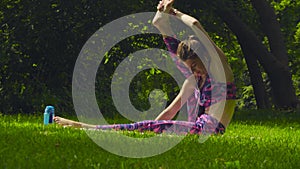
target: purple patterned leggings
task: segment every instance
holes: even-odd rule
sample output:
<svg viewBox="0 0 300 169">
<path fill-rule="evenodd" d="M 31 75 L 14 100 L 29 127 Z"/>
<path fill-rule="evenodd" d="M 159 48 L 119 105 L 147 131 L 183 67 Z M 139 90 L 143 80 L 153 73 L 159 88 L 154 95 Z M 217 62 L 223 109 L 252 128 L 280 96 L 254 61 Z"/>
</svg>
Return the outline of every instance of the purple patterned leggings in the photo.
<svg viewBox="0 0 300 169">
<path fill-rule="evenodd" d="M 181 121 L 169 120 L 158 120 L 160 121 L 150 120 L 142 121 L 129 124 L 123 124 L 103 125 L 99 125 L 98 124 L 97 129 L 104 130 L 108 130 L 112 129 L 117 130 L 126 130 L 130 131 L 137 130 L 142 132 L 145 131 L 152 131 L 156 133 L 163 133 L 163 132 L 167 133 L 186 134 L 190 133 L 191 134 L 224 134 L 225 130 L 225 127 L 214 118 L 211 116 L 206 114 L 202 114 L 201 116 L 197 118 L 196 122 Z"/>
</svg>

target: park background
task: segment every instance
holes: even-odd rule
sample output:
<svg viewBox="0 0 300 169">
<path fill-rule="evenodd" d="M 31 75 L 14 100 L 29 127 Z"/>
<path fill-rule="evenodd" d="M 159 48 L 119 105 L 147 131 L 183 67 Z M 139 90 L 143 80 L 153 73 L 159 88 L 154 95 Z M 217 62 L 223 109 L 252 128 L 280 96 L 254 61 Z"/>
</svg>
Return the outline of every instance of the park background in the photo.
<svg viewBox="0 0 300 169">
<path fill-rule="evenodd" d="M 87 40 L 100 28 L 112 21 L 126 15 L 142 12 L 154 12 L 158 2 L 147 0 L 75 0 L 71 1 L 51 0 L 40 1 L 36 0 L 2 0 L 0 4 L 0 107 L 2 120 L 16 117 L 15 122 L 22 121 L 20 115 L 41 116 L 46 105 L 54 105 L 57 114 L 63 116 L 76 116 L 72 100 L 72 76 L 75 63 L 80 51 Z M 299 118 L 300 76 L 300 1 L 296 0 L 200 0 L 177 0 L 174 5 L 178 9 L 199 19 L 202 24 L 212 38 L 228 57 L 228 61 L 233 69 L 238 90 L 238 103 L 236 109 L 240 119 L 245 119 L 251 115 L 264 117 L 272 121 L 272 116 L 276 117 L 273 123 L 280 124 L 277 117 L 290 120 L 294 116 Z M 96 88 L 97 100 L 102 113 L 109 118 L 118 117 L 118 113 L 113 104 L 110 91 L 111 78 L 119 63 L 131 53 L 152 47 L 166 49 L 160 35 L 149 34 L 147 35 L 137 35 L 123 40 L 112 48 L 105 57 L 102 68 L 98 70 Z M 165 98 L 170 101 L 175 97 L 179 90 L 173 79 L 168 74 L 156 69 L 149 69 L 137 74 L 131 86 L 131 102 L 139 110 L 143 111 L 149 108 L 148 98 L 151 91 L 157 88 L 162 89 L 167 94 Z M 236 166 L 234 161 L 228 165 Z M 291 122 L 300 123 L 296 120 Z"/>
</svg>

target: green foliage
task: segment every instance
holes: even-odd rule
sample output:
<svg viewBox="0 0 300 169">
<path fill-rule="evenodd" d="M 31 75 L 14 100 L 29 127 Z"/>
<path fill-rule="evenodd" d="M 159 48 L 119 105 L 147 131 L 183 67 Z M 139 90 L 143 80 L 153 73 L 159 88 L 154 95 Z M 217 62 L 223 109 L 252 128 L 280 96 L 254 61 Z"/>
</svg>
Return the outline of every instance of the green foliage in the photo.
<svg viewBox="0 0 300 169">
<path fill-rule="evenodd" d="M 0 106 L 0 112 L 11 114 L 19 112 L 31 114 L 43 110 L 46 105 L 50 104 L 55 105 L 58 112 L 73 114 L 71 87 L 73 69 L 80 50 L 89 37 L 101 27 L 113 20 L 129 14 L 148 11 L 155 11 L 157 1 L 131 0 L 116 0 L 112 3 L 111 1 L 81 0 L 68 1 L 48 0 L 43 1 L 33 0 L 29 1 L 21 0 L 5 0 L 0 2 L 0 95 L 1 99 Z M 206 1 L 176 1 L 175 6 L 199 19 L 218 46 L 223 49 L 233 70 L 238 88 L 239 108 L 250 108 L 255 107 L 254 94 L 250 92 L 251 85 L 246 64 L 238 42 L 235 36 L 214 12 L 216 2 Z M 131 53 L 142 49 L 153 48 L 166 49 L 160 36 L 152 35 L 136 36 L 128 38 L 118 44 L 111 49 L 98 71 L 96 88 L 99 105 L 105 112 L 116 113 L 109 91 L 113 72 L 122 60 Z M 300 2 L 291 0 L 272 1 L 272 2 L 280 21 L 284 33 L 290 59 L 290 64 L 297 95 L 300 96 L 300 50 L 299 43 L 300 35 L 299 18 Z M 149 107 L 148 96 L 155 87 L 161 89 L 166 93 L 165 98 L 169 101 L 178 93 L 178 86 L 172 83 L 173 79 L 167 74 L 157 69 L 150 69 L 139 74 L 131 85 L 132 89 L 131 99 L 135 107 L 140 110 L 145 110 Z M 256 14 L 249 1 L 225 1 L 229 7 L 236 11 L 245 22 L 263 39 Z M 158 86 L 154 86 L 163 79 L 169 83 Z M 139 25 L 129 24 L 133 28 Z M 146 30 L 146 26 L 141 27 Z"/>
<path fill-rule="evenodd" d="M 64 1 L 54 1 L 50 0 L 46 1 L 25 1 L 21 0 L 17 1 L 8 1 L 1 1 L 0 15 L 1 27 L 0 52 L 1 56 L 0 61 L 1 68 L 0 69 L 0 97 L 3 98 L 0 104 L 0 112 L 11 113 L 19 112 L 28 113 L 34 113 L 41 110 L 48 104 L 53 104 L 59 112 L 74 112 L 72 103 L 71 92 L 71 84 L 73 69 L 76 59 L 85 41 L 101 26 L 117 18 L 132 12 L 138 12 L 143 10 L 138 6 L 145 3 L 141 1 L 130 1 L 130 5 L 125 1 L 114 2 L 113 4 L 109 1 L 91 1 L 79 0 L 70 2 Z M 153 6 L 151 1 L 146 6 Z"/>
</svg>

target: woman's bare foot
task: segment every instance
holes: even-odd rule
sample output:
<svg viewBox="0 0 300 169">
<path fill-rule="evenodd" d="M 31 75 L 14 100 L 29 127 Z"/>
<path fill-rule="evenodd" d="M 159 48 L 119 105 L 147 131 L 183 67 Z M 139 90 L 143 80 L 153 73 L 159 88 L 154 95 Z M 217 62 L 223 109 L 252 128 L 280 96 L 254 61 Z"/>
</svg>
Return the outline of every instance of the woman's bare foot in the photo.
<svg viewBox="0 0 300 169">
<path fill-rule="evenodd" d="M 81 128 L 82 126 L 83 125 L 79 122 L 78 122 L 71 120 L 67 119 L 57 116 L 55 118 L 54 116 L 54 121 L 58 124 L 62 126 L 66 126 L 70 127 Z"/>
<path fill-rule="evenodd" d="M 96 129 L 96 125 L 87 124 L 71 120 L 67 119 L 57 116 L 55 118 L 54 116 L 54 121 L 58 124 L 62 126 L 70 127 L 79 128 L 91 128 Z"/>
</svg>

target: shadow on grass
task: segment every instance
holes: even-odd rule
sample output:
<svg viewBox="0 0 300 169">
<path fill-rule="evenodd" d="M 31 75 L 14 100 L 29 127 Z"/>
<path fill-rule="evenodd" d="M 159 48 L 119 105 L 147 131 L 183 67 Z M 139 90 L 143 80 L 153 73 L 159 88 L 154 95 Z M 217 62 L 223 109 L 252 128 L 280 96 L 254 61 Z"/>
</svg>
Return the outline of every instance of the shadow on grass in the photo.
<svg viewBox="0 0 300 169">
<path fill-rule="evenodd" d="M 289 124 L 299 124 L 300 126 L 300 110 L 294 111 L 286 111 L 266 110 L 237 110 L 234 115 L 232 121 L 233 122 L 240 122 L 248 124 L 256 124 L 271 126 L 269 127 L 281 125 L 286 126 Z"/>
</svg>

